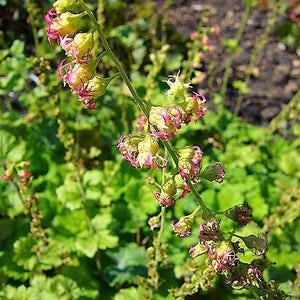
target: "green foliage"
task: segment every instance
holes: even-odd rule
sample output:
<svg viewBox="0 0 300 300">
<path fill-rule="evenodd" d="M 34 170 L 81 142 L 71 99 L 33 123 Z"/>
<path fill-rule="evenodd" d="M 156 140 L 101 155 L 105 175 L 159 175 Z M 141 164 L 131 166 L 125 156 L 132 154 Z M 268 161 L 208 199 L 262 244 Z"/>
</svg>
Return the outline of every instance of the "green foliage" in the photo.
<svg viewBox="0 0 300 300">
<path fill-rule="evenodd" d="M 0 96 L 1 100 L 0 133 L 0 175 L 10 168 L 15 168 L 12 181 L 0 180 L 0 298 L 9 300 L 42 299 L 145 299 L 149 286 L 153 289 L 154 299 L 173 299 L 168 290 L 177 288 L 188 277 L 186 265 L 189 244 L 197 238 L 197 227 L 193 230 L 192 237 L 185 240 L 175 237 L 167 229 L 162 238 L 165 245 L 169 245 L 160 254 L 162 263 L 157 267 L 162 283 L 155 291 L 149 279 L 147 259 L 155 232 L 151 232 L 148 225 L 149 217 L 159 214 L 159 207 L 152 194 L 153 186 L 147 183 L 149 172 L 134 169 L 122 160 L 116 149 L 119 136 L 132 130 L 138 113 L 126 90 L 117 79 L 108 88 L 105 95 L 99 99 L 100 106 L 94 111 L 85 110 L 70 91 L 64 90 L 47 58 L 58 57 L 58 50 L 50 50 L 44 37 L 38 36 L 39 45 L 32 45 L 30 39 L 23 41 L 14 37 L 8 49 L 0 49 Z M 209 111 L 204 119 L 188 129 L 182 128 L 181 135 L 176 138 L 176 145 L 199 144 L 205 153 L 205 165 L 219 160 L 225 165 L 226 179 L 222 186 L 202 180 L 199 186 L 199 191 L 207 205 L 218 212 L 247 201 L 253 209 L 253 221 L 248 230 L 269 232 L 269 247 L 265 257 L 278 264 L 266 272 L 265 277 L 277 280 L 286 292 L 292 294 L 291 286 L 296 279 L 295 270 L 300 261 L 299 248 L 299 186 L 300 170 L 299 141 L 300 131 L 298 123 L 291 126 L 292 135 L 287 138 L 270 132 L 266 129 L 245 123 L 223 108 L 218 114 Z M 114 47 L 125 49 L 124 64 L 134 71 L 130 74 L 141 94 L 153 97 L 153 103 L 159 105 L 165 101 L 165 83 L 161 83 L 165 72 L 178 70 L 183 59 L 182 53 L 186 46 L 175 33 L 169 37 L 174 43 L 171 48 L 163 47 L 155 32 L 162 23 L 145 18 L 153 13 L 150 6 L 131 22 L 120 25 L 114 18 L 126 8 L 123 1 L 108 1 L 106 5 L 108 28 L 108 36 L 112 38 Z M 214 295 L 226 295 L 227 299 L 250 299 L 246 292 L 233 291 L 214 281 L 209 291 Z M 167 211 L 166 224 L 179 217 L 193 209 L 195 202 L 189 195 L 186 201 Z M 34 175 L 30 187 L 21 186 L 17 175 L 19 165 L 29 160 L 29 171 Z M 297 37 L 292 24 L 277 31 L 281 38 L 289 45 L 295 43 Z M 247 94 L 249 87 L 240 79 L 232 85 L 243 94 Z M 232 54 L 240 49 L 235 39 L 229 39 L 226 44 Z M 41 58 L 30 55 L 26 50 L 28 46 L 38 47 Z M 200 297 L 208 300 L 203 277 Z M 37 30 L 41 35 L 44 26 L 41 20 Z M 146 278 L 144 286 L 137 283 L 140 277 Z M 256 1 L 245 1 L 251 7 L 255 7 Z M 1 8 L 7 5 L 6 1 L 0 1 Z M 206 264 L 203 260 L 201 272 L 205 270 Z M 229 228 L 232 224 L 228 222 L 224 227 Z"/>
</svg>

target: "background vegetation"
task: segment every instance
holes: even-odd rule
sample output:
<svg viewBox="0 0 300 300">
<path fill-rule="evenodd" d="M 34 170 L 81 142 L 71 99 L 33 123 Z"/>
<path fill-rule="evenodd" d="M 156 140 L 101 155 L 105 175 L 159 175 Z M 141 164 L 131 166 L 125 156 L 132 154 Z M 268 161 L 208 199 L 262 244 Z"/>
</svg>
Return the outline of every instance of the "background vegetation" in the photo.
<svg viewBox="0 0 300 300">
<path fill-rule="evenodd" d="M 152 245 L 154 235 L 147 223 L 149 218 L 159 213 L 159 208 L 152 194 L 153 187 L 147 183 L 147 178 L 154 175 L 146 171 L 136 170 L 122 159 L 116 147 L 120 135 L 131 131 L 139 114 L 130 99 L 128 91 L 120 80 L 114 80 L 97 103 L 95 110 L 86 110 L 71 92 L 63 87 L 55 71 L 63 55 L 59 48 L 48 44 L 43 17 L 51 3 L 44 1 L 27 0 L 23 2 L 1 0 L 0 5 L 1 10 L 0 53 L 0 173 L 11 170 L 13 181 L 0 180 L 0 299 L 143 299 L 143 286 L 136 283 L 143 277 L 147 278 L 146 249 Z M 199 144 L 203 148 L 207 162 L 221 161 L 226 168 L 226 179 L 222 185 L 204 182 L 197 187 L 208 206 L 216 210 L 223 210 L 246 201 L 253 209 L 253 220 L 248 231 L 268 233 L 269 243 L 265 258 L 272 263 L 264 275 L 268 280 L 276 280 L 282 289 L 294 299 L 300 297 L 300 217 L 300 191 L 299 187 L 300 159 L 299 91 L 293 94 L 288 103 L 266 128 L 245 122 L 232 110 L 225 109 L 229 87 L 234 87 L 237 99 L 242 94 L 244 100 L 250 93 L 249 84 L 259 52 L 268 41 L 268 32 L 263 36 L 261 48 L 254 48 L 249 65 L 242 78 L 231 80 L 229 74 L 232 58 L 241 51 L 242 29 L 232 38 L 222 39 L 222 32 L 216 37 L 216 27 L 206 25 L 209 15 L 206 10 L 201 11 L 197 34 L 192 39 L 179 33 L 170 23 L 168 12 L 172 5 L 171 0 L 159 4 L 166 14 L 158 15 L 155 1 L 89 1 L 103 26 L 112 47 L 125 67 L 140 95 L 158 104 L 164 102 L 167 77 L 181 70 L 181 76 L 209 96 L 209 111 L 201 121 L 181 131 L 174 141 L 174 145 Z M 167 290 L 179 288 L 187 272 L 188 247 L 197 235 L 197 229 L 186 240 L 175 237 L 168 226 L 172 220 L 190 212 L 196 201 L 190 196 L 167 211 L 166 227 L 162 240 L 168 245 L 166 263 L 160 270 L 160 287 L 154 291 L 154 299 L 173 299 Z M 210 73 L 210 82 L 214 82 L 213 66 L 218 65 L 217 57 L 203 38 L 213 43 L 216 38 L 226 47 L 227 62 L 220 89 L 211 95 L 200 79 Z M 278 32 L 277 38 L 291 51 L 299 55 L 299 25 L 293 18 L 280 24 L 277 13 L 272 16 L 270 30 Z M 202 290 L 186 299 L 216 299 L 222 295 L 222 299 L 254 299 L 248 291 L 233 290 L 220 280 L 215 280 L 211 288 Z M 257 10 L 261 4 L 267 9 L 278 9 L 282 15 L 293 9 L 297 12 L 300 4 L 282 1 L 244 1 L 245 21 L 248 11 Z M 99 68 L 105 77 L 114 71 L 110 61 L 104 60 Z M 201 68 L 204 56 L 209 63 L 206 69 Z"/>
</svg>

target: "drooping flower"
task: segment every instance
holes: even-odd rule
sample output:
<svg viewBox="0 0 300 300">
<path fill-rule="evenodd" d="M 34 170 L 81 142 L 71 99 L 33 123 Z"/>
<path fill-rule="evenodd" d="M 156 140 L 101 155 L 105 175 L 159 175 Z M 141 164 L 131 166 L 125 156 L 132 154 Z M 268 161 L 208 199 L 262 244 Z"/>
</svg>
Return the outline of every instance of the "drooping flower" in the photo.
<svg viewBox="0 0 300 300">
<path fill-rule="evenodd" d="M 230 242 L 226 241 L 222 241 L 217 243 L 210 247 L 209 251 L 208 252 L 210 259 L 211 264 L 214 269 L 217 273 L 224 274 L 224 273 L 229 271 L 235 266 L 236 266 L 239 260 Z"/>
<path fill-rule="evenodd" d="M 249 223 L 249 222 L 252 218 L 252 210 L 248 203 L 244 203 L 244 204 L 237 205 L 225 211 L 225 216 L 229 218 L 238 223 L 239 226 L 243 227 Z"/>
<path fill-rule="evenodd" d="M 77 91 L 81 90 L 88 81 L 94 77 L 94 72 L 93 72 L 88 64 L 82 64 L 71 62 L 65 62 L 65 60 L 62 60 L 57 70 L 59 78 L 63 81 L 64 85 L 68 84 L 72 91 Z"/>
<path fill-rule="evenodd" d="M 194 214 L 189 215 L 181 217 L 176 223 L 173 219 L 171 226 L 172 224 L 172 229 L 175 235 L 181 237 L 185 237 L 190 236 L 191 232 L 191 230 L 194 220 Z"/>
<path fill-rule="evenodd" d="M 179 157 L 178 161 L 179 173 L 184 180 L 191 180 L 193 184 L 198 182 L 198 178 L 202 167 L 201 164 L 203 153 L 200 147 L 196 145 L 197 146 L 190 147 L 186 147 L 178 150 Z"/>
<path fill-rule="evenodd" d="M 18 176 L 20 183 L 27 184 L 29 184 L 31 182 L 33 174 L 30 171 L 26 170 L 22 170 L 18 171 Z"/>
<path fill-rule="evenodd" d="M 207 247 L 202 244 L 203 243 L 198 242 L 198 243 L 190 245 L 189 252 L 190 256 L 193 258 L 194 258 L 208 252 L 208 251 Z"/>
<path fill-rule="evenodd" d="M 196 122 L 204 116 L 206 112 L 206 108 L 205 104 L 206 100 L 205 96 L 203 94 L 195 93 L 196 92 L 192 93 L 192 96 L 189 96 L 185 97 L 184 102 L 182 105 L 183 108 L 185 113 L 185 116 L 184 120 L 185 124 L 189 124 L 192 121 Z"/>
<path fill-rule="evenodd" d="M 94 44 L 93 35 L 92 33 L 86 33 L 80 32 L 75 35 L 73 39 L 71 36 L 70 38 L 68 34 L 64 36 L 59 36 L 58 41 L 58 42 L 64 51 L 65 50 L 67 56 L 69 56 L 76 60 L 77 62 L 82 63 L 86 63 L 90 56 L 91 52 L 90 52 Z"/>
<path fill-rule="evenodd" d="M 159 146 L 156 139 L 150 135 L 142 136 L 124 135 L 120 137 L 118 146 L 119 150 L 123 156 L 123 158 L 131 163 L 131 165 L 137 168 L 141 168 L 146 167 L 152 169 L 158 168 L 161 169 L 166 167 L 168 161 L 166 156 L 159 154 L 160 147 Z"/>
<path fill-rule="evenodd" d="M 105 92 L 107 86 L 114 77 L 103 78 L 99 76 L 95 76 L 85 82 L 80 88 L 75 88 L 73 89 L 76 94 L 77 94 L 79 98 L 89 98 L 98 97 L 102 96 Z"/>
<path fill-rule="evenodd" d="M 59 39 L 65 36 L 66 35 L 71 35 L 75 33 L 79 30 L 82 23 L 82 18 L 86 15 L 86 11 L 78 14 L 73 14 L 69 12 L 65 12 L 61 14 L 58 14 L 54 9 L 50 9 L 46 14 L 44 19 L 48 26 L 46 30 L 47 36 L 48 34 L 48 40 L 50 44 L 51 40 L 55 40 L 59 42 Z"/>
<path fill-rule="evenodd" d="M 222 165 L 218 162 L 215 163 L 205 168 L 201 174 L 201 177 L 206 179 L 210 181 L 215 181 L 219 183 L 222 183 L 224 179 L 225 175 L 225 171 Z"/>
<path fill-rule="evenodd" d="M 152 106 L 150 112 L 149 119 L 149 123 L 154 127 L 152 130 L 152 135 L 158 138 L 160 138 L 166 141 L 173 137 L 177 130 L 181 128 L 182 122 L 183 112 L 180 106 L 158 107 Z"/>
<path fill-rule="evenodd" d="M 170 207 L 175 205 L 175 196 L 177 192 L 177 191 L 174 179 L 169 179 L 167 182 L 162 185 L 160 191 L 154 191 L 153 194 L 155 198 L 162 207 Z"/>
<path fill-rule="evenodd" d="M 205 245 L 209 245 L 213 242 L 215 242 L 221 239 L 222 235 L 220 228 L 220 222 L 214 219 L 212 219 L 210 220 L 200 224 L 199 227 L 199 234 L 198 239 L 200 242 L 201 243 Z"/>
</svg>

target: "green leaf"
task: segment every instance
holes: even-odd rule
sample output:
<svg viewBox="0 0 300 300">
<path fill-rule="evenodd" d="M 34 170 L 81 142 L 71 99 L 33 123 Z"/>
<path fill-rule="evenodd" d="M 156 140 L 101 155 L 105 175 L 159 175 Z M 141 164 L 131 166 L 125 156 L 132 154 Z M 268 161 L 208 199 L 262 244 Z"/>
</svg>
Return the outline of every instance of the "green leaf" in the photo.
<svg viewBox="0 0 300 300">
<path fill-rule="evenodd" d="M 19 40 L 15 40 L 12 45 L 10 49 L 11 53 L 12 56 L 19 57 L 23 57 L 24 50 L 25 46 L 25 43 L 23 41 Z"/>
<path fill-rule="evenodd" d="M 78 251 L 82 252 L 84 254 L 88 257 L 90 257 L 90 258 L 94 256 L 98 248 L 98 240 L 96 236 L 92 233 L 91 232 L 86 230 L 82 232 L 77 235 L 75 245 Z"/>
<path fill-rule="evenodd" d="M 69 180 L 66 180 L 64 184 L 56 189 L 56 193 L 58 198 L 67 208 L 71 210 L 75 210 L 81 207 L 82 206 L 81 199 L 82 196 L 77 182 L 73 182 Z"/>
<path fill-rule="evenodd" d="M 105 272 L 105 276 L 112 287 L 118 284 L 123 284 L 126 282 L 133 283 L 136 275 L 145 275 L 146 272 L 145 261 L 146 252 L 144 248 L 138 246 L 134 243 L 130 243 L 125 247 L 119 248 L 118 250 L 108 251 L 107 254 L 115 261 L 116 265 L 113 267 L 110 266 Z"/>
<path fill-rule="evenodd" d="M 14 243 L 14 252 L 15 254 L 13 259 L 14 259 L 18 266 L 22 266 L 24 269 L 32 271 L 36 265 L 37 261 L 36 258 L 32 252 L 32 248 L 35 244 L 35 241 L 29 236 L 25 237 L 22 237 Z"/>
<path fill-rule="evenodd" d="M 221 188 L 219 194 L 218 192 L 217 197 L 219 208 L 220 210 L 224 210 L 235 205 L 243 203 L 244 199 L 243 195 L 241 194 L 239 186 L 227 184 L 223 184 Z"/>
<path fill-rule="evenodd" d="M 140 286 L 136 287 L 132 287 L 124 289 L 122 289 L 115 295 L 114 300 L 144 300 L 145 298 L 145 291 L 144 287 Z"/>
</svg>

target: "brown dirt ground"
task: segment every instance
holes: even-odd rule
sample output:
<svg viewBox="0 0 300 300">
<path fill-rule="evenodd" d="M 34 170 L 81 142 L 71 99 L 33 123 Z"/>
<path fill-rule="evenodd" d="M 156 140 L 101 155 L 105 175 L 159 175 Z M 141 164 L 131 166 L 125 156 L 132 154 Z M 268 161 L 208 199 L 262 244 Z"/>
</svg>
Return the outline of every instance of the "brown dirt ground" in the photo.
<svg viewBox="0 0 300 300">
<path fill-rule="evenodd" d="M 295 12 L 288 9 L 285 13 L 278 16 L 276 21 L 270 32 L 268 40 L 258 58 L 255 65 L 255 75 L 250 78 L 248 95 L 243 96 L 240 109 L 239 114 L 245 121 L 262 126 L 267 126 L 270 121 L 279 113 L 284 105 L 287 104 L 294 94 L 299 90 L 300 84 L 300 65 L 299 48 L 297 56 L 297 49 L 292 47 L 287 47 L 279 38 L 276 34 L 276 28 L 285 21 L 290 20 L 291 14 Z M 224 69 L 228 57 L 228 53 L 222 43 L 222 40 L 234 37 L 240 26 L 244 9 L 244 1 L 238 0 L 223 1 L 219 0 L 183 1 L 178 0 L 173 2 L 169 17 L 170 22 L 174 29 L 186 36 L 197 29 L 198 24 L 202 10 L 208 10 L 209 14 L 208 25 L 213 26 L 217 25 L 222 30 L 217 44 L 215 56 L 216 62 L 215 77 L 213 90 L 206 91 L 210 100 L 215 92 L 220 91 Z M 249 63 L 250 57 L 255 45 L 259 42 L 271 13 L 271 9 L 266 7 L 252 9 L 244 32 L 241 41 L 241 45 L 242 51 L 238 52 L 234 57 L 230 73 L 226 98 L 225 105 L 229 110 L 234 111 L 236 106 L 238 96 L 237 92 L 232 86 L 233 81 L 244 78 L 245 71 Z M 203 81 L 200 88 L 207 88 L 207 82 Z M 300 9 L 300 3 L 292 6 Z M 209 64 L 211 61 L 204 61 L 204 64 Z M 159 0 L 158 3 L 163 4 Z"/>
</svg>

